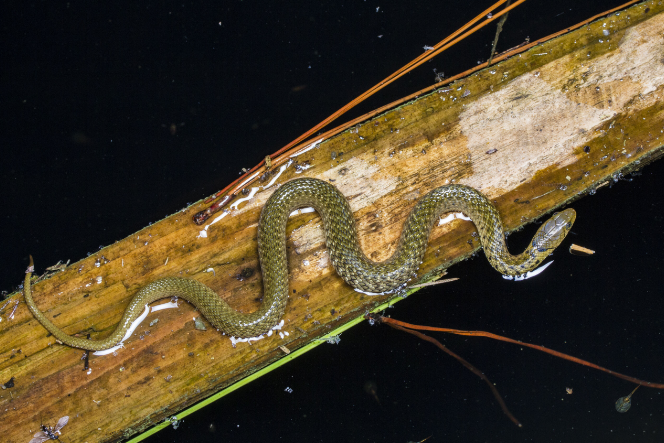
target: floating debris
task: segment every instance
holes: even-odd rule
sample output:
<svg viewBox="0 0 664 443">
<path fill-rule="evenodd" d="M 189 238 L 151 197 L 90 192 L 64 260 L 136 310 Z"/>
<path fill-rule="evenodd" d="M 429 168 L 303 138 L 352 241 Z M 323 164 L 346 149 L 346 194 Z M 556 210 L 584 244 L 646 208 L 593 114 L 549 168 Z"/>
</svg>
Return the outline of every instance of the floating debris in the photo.
<svg viewBox="0 0 664 443">
<path fill-rule="evenodd" d="M 364 387 L 363 387 L 366 393 L 370 395 L 377 403 L 377 404 L 382 406 L 380 401 L 377 395 L 377 385 L 375 381 L 371 380 L 365 382 Z"/>
<path fill-rule="evenodd" d="M 640 385 L 636 385 L 638 386 L 627 396 L 619 398 L 615 403 L 615 407 L 618 412 L 623 413 L 627 412 L 631 407 L 631 398 Z"/>
<path fill-rule="evenodd" d="M 328 337 L 318 338 L 314 340 L 318 341 L 324 341 L 330 344 L 339 344 L 340 340 L 340 334 L 336 335 L 332 335 Z"/>
<path fill-rule="evenodd" d="M 437 72 L 437 69 L 434 68 L 433 71 L 435 75 L 435 81 L 436 83 L 441 82 L 445 79 L 445 75 L 444 72 Z"/>
<path fill-rule="evenodd" d="M 170 422 L 175 430 L 178 429 L 178 428 L 183 421 L 183 419 L 178 419 L 177 416 L 173 416 L 171 417 L 166 419 L 166 422 Z"/>
</svg>

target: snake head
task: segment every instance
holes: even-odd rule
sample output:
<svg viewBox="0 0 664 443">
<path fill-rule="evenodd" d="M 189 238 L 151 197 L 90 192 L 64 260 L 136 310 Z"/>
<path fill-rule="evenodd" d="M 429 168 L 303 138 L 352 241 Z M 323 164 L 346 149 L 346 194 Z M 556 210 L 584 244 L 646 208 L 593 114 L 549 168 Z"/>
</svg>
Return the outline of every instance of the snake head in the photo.
<svg viewBox="0 0 664 443">
<path fill-rule="evenodd" d="M 564 239 L 570 230 L 576 218 L 576 213 L 574 209 L 569 208 L 556 213 L 541 226 L 533 239 L 533 246 L 538 252 L 543 253 L 549 250 L 555 249 Z"/>
</svg>

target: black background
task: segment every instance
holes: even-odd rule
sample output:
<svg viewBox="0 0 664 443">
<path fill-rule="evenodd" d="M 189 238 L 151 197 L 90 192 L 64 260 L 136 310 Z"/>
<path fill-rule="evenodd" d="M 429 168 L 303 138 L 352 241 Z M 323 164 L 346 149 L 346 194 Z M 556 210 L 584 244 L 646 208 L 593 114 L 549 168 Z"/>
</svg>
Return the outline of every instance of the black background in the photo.
<svg viewBox="0 0 664 443">
<path fill-rule="evenodd" d="M 472 18 L 491 3 L 484 1 L 446 2 L 353 1 L 349 2 L 189 2 L 119 1 L 104 5 L 81 2 L 6 2 L 1 6 L 0 133 L 2 192 L 0 289 L 11 291 L 19 284 L 31 253 L 40 268 L 67 259 L 77 260 L 226 186 L 245 167 L 249 168 L 302 133 Z M 612 404 L 633 389 L 631 383 L 527 349 L 486 339 L 436 336 L 487 374 L 525 427 L 518 429 L 502 413 L 485 384 L 435 347 L 397 331 L 364 323 L 343 334 L 339 345 L 324 345 L 185 419 L 179 429 L 161 431 L 150 441 L 213 442 L 374 442 L 441 441 L 492 442 L 661 441 L 664 430 L 664 398 L 658 390 L 639 388 L 630 411 L 619 415 Z M 664 381 L 662 370 L 661 247 L 663 243 L 662 189 L 664 162 L 657 162 L 629 183 L 621 182 L 573 204 L 578 214 L 571 241 L 598 250 L 591 259 L 567 254 L 568 241 L 554 256 L 555 264 L 540 277 L 519 283 L 504 281 L 480 255 L 449 270 L 460 282 L 421 291 L 388 313 L 404 321 L 455 328 L 486 330 L 563 351 L 627 374 L 653 381 Z M 617 5 L 619 1 L 529 1 L 510 14 L 498 50 L 552 33 Z M 408 75 L 351 113 L 347 119 L 434 83 L 434 67 L 450 76 L 487 59 L 495 26 L 491 26 Z M 534 226 L 510 237 L 510 248 L 520 250 L 535 230 Z M 380 404 L 362 388 L 368 380 L 375 383 Z"/>
</svg>

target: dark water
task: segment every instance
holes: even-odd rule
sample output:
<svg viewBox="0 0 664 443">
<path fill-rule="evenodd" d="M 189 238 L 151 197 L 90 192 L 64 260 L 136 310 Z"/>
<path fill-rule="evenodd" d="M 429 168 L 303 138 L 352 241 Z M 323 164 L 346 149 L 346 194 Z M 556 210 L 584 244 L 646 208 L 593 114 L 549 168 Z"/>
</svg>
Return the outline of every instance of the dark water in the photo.
<svg viewBox="0 0 664 443">
<path fill-rule="evenodd" d="M 85 256 L 221 188 L 236 178 L 242 167 L 250 167 L 314 125 L 480 12 L 489 2 L 353 2 L 118 2 L 102 7 L 70 3 L 27 2 L 2 5 L 1 121 L 2 243 L 0 288 L 10 290 L 19 284 L 30 252 L 40 266 Z M 635 394 L 630 412 L 617 414 L 613 403 L 633 390 L 631 383 L 535 351 L 481 338 L 436 336 L 489 376 L 524 427 L 519 430 L 503 415 L 485 383 L 433 346 L 391 329 L 362 324 L 343 334 L 339 345 L 324 345 L 185 419 L 179 429 L 161 431 L 152 442 L 272 442 L 407 442 L 432 437 L 426 442 L 658 442 L 664 438 L 664 394 L 641 387 Z M 485 330 L 563 351 L 635 377 L 662 382 L 663 330 L 661 297 L 664 163 L 659 161 L 630 182 L 621 182 L 573 204 L 579 215 L 570 238 L 598 252 L 588 259 L 557 251 L 554 264 L 539 278 L 517 283 L 504 281 L 481 256 L 450 269 L 459 282 L 418 293 L 389 312 L 393 317 L 418 324 Z M 551 33 L 614 6 L 620 2 L 547 2 L 532 0 L 511 13 L 499 50 Z M 433 83 L 433 67 L 451 76 L 487 59 L 493 28 L 474 37 L 393 85 L 353 113 L 352 117 Z M 536 228 L 532 226 L 509 238 L 514 251 L 523 247 Z"/>
</svg>

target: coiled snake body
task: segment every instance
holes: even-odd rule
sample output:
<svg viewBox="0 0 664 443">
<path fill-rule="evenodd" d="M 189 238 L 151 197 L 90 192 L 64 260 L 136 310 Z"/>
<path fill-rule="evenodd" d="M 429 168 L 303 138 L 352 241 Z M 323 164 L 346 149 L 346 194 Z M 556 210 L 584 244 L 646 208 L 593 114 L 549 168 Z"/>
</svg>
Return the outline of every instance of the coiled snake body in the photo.
<svg viewBox="0 0 664 443">
<path fill-rule="evenodd" d="M 298 207 L 313 206 L 322 218 L 330 257 L 335 270 L 348 284 L 363 291 L 375 293 L 389 292 L 401 287 L 414 275 L 422 261 L 431 228 L 442 213 L 453 211 L 463 212 L 472 219 L 476 226 L 487 258 L 494 268 L 505 275 L 520 275 L 538 266 L 565 237 L 575 219 L 575 210 L 569 209 L 555 214 L 540 227 L 529 246 L 521 255 L 513 256 L 507 251 L 502 223 L 494 205 L 477 190 L 463 185 L 449 185 L 440 187 L 428 193 L 421 199 L 408 217 L 397 248 L 391 258 L 383 262 L 373 262 L 362 252 L 358 242 L 353 214 L 344 196 L 332 185 L 319 179 L 303 178 L 289 181 L 272 194 L 262 211 L 258 229 L 258 248 L 264 286 L 263 302 L 257 311 L 246 314 L 235 311 L 210 288 L 196 280 L 176 277 L 162 278 L 150 283 L 138 291 L 126 309 L 120 324 L 108 338 L 101 340 L 90 340 L 69 336 L 51 322 L 36 306 L 31 296 L 30 279 L 33 270 L 32 261 L 25 278 L 24 295 L 29 308 L 38 321 L 63 344 L 87 350 L 105 350 L 118 344 L 134 320 L 141 314 L 145 305 L 161 298 L 177 296 L 194 304 L 212 325 L 229 335 L 237 337 L 253 337 L 268 332 L 284 314 L 289 291 L 286 246 L 286 223 L 291 212 Z"/>
</svg>

